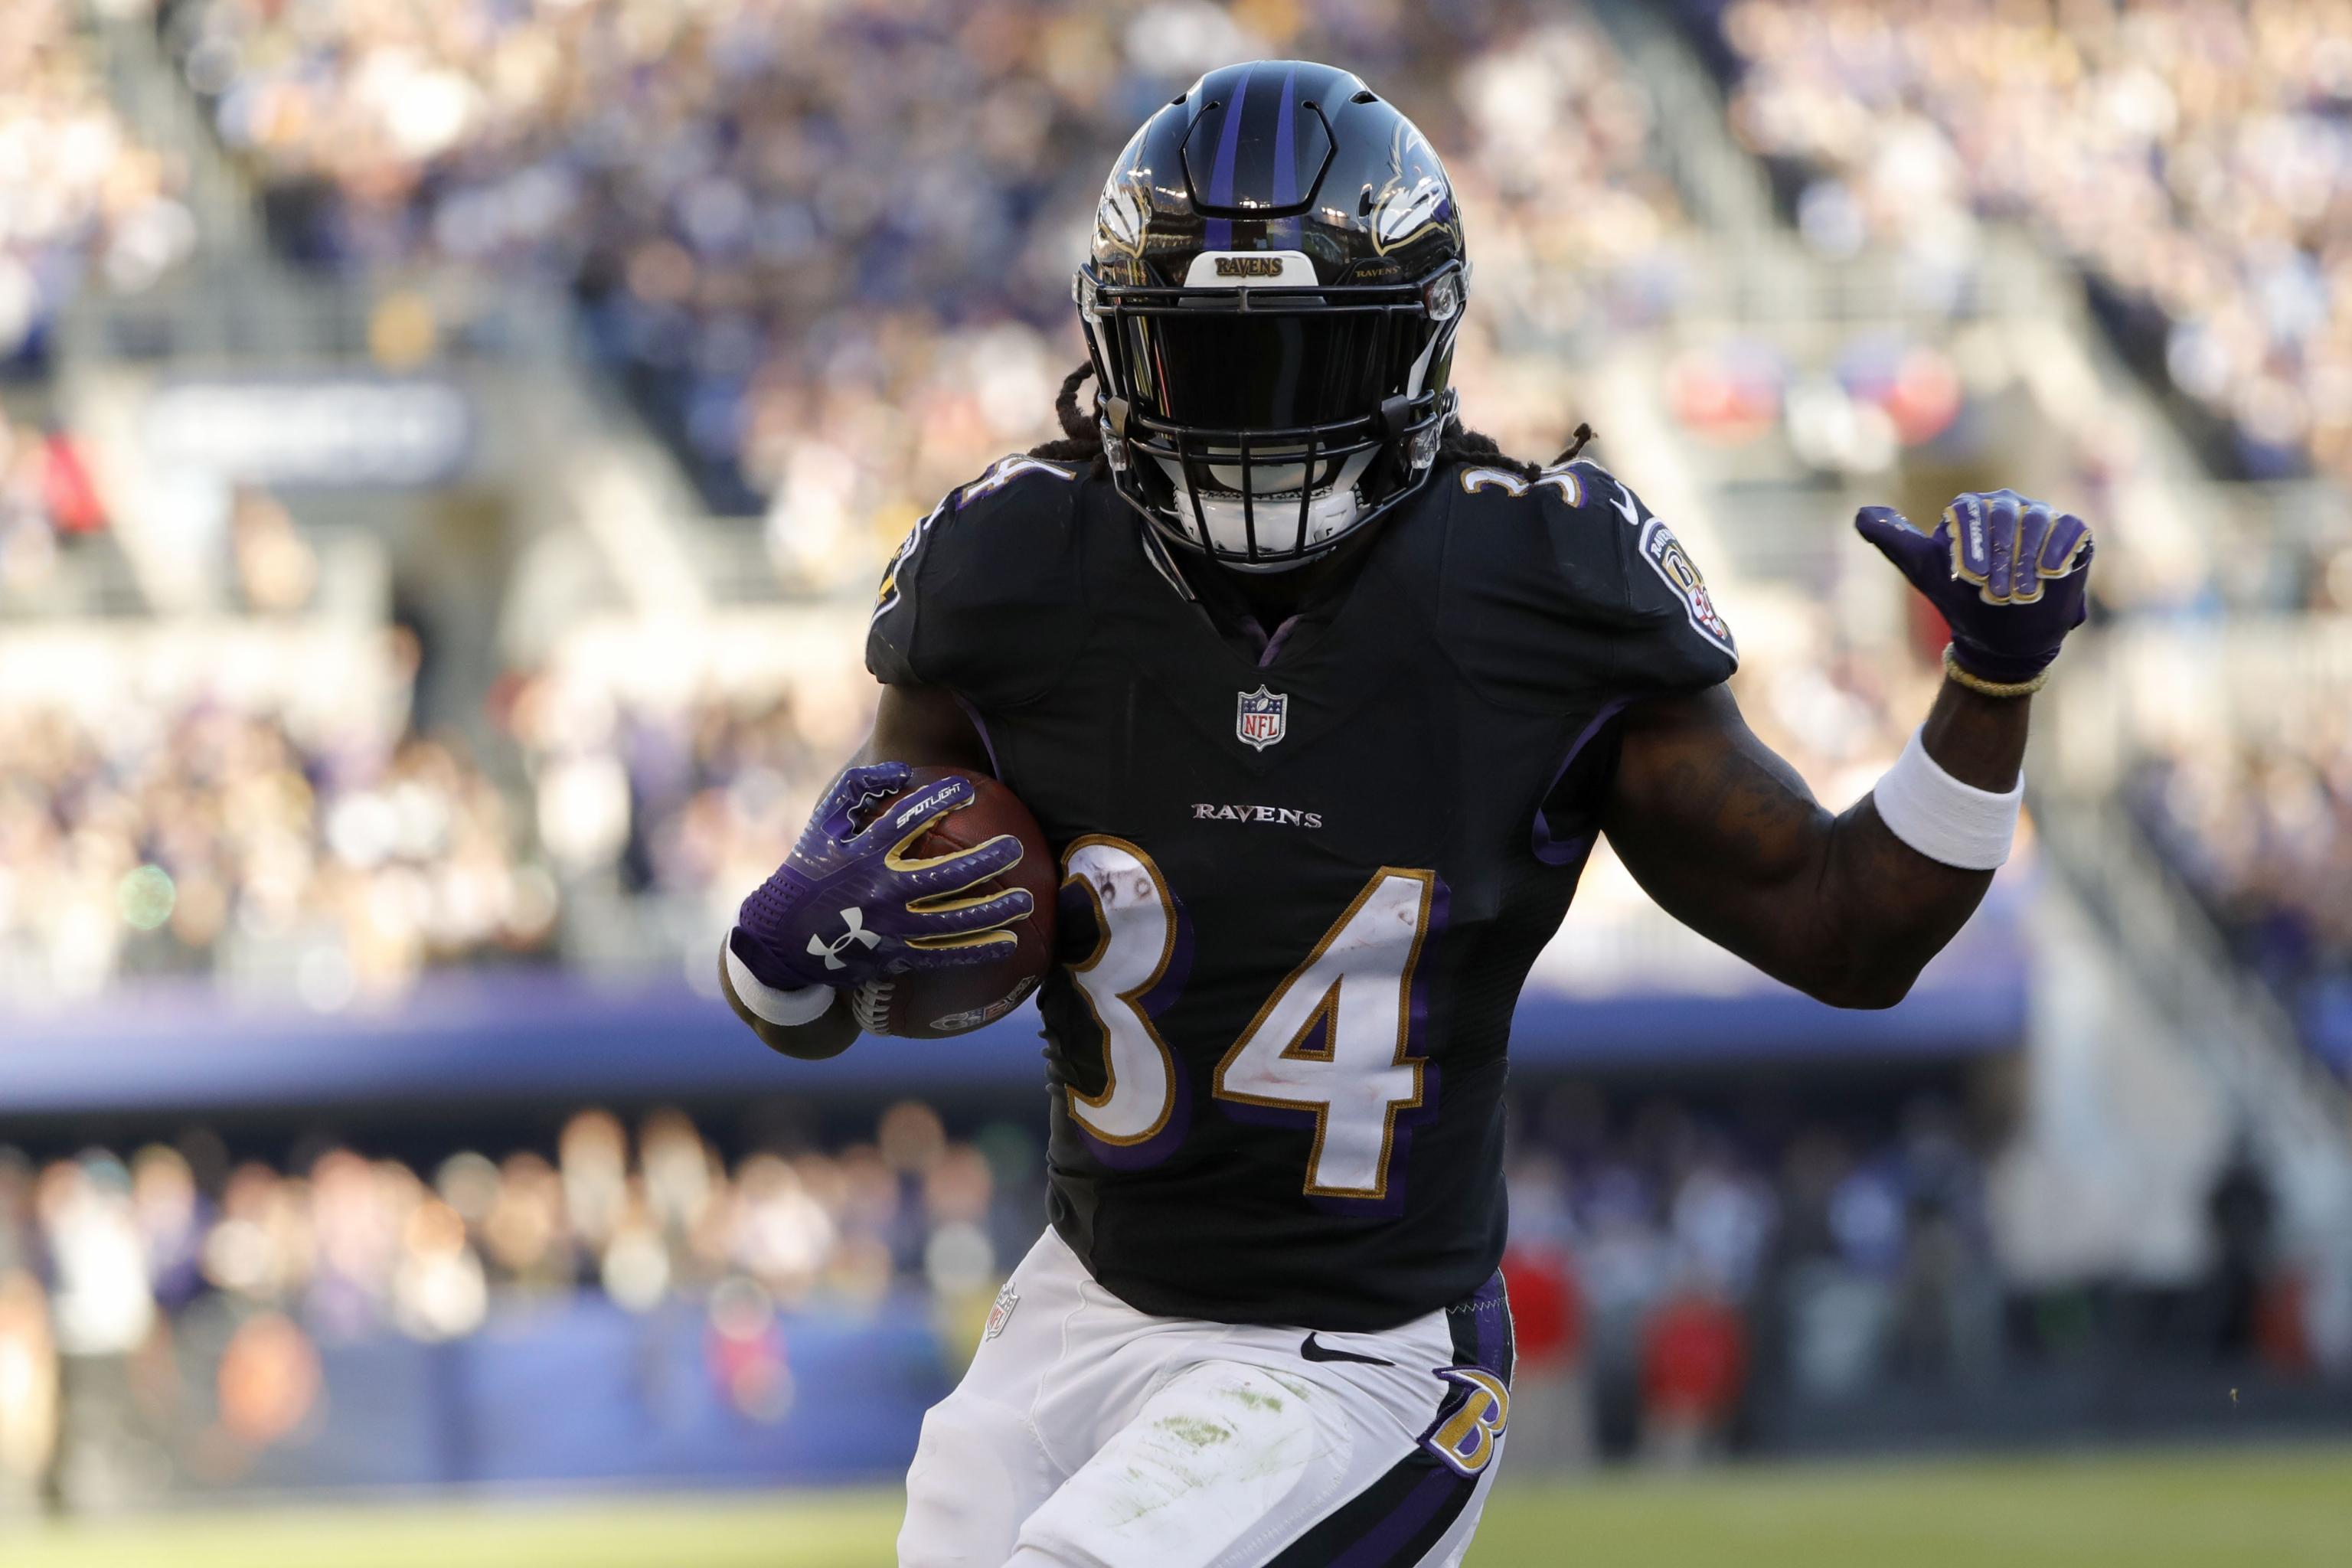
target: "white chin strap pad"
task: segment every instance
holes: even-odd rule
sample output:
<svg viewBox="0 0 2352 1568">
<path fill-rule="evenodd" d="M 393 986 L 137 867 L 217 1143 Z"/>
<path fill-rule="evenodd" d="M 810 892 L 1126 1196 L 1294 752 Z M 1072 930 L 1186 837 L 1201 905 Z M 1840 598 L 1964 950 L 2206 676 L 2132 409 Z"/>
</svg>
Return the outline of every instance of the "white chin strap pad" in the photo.
<svg viewBox="0 0 2352 1568">
<path fill-rule="evenodd" d="M 1347 531 L 1361 514 L 1351 482 L 1337 484 L 1308 498 L 1303 539 L 1299 537 L 1300 513 L 1297 496 L 1254 498 L 1247 514 L 1240 496 L 1227 492 L 1205 492 L 1197 495 L 1181 476 L 1171 473 L 1174 489 L 1171 507 L 1181 531 L 1195 536 L 1205 524 L 1208 544 L 1226 559 L 1222 563 L 1245 570 L 1279 571 L 1297 565 Z M 1234 559 L 1249 552 L 1253 515 L 1257 550 L 1298 551 L 1298 555 L 1280 561 L 1249 563 Z"/>
</svg>

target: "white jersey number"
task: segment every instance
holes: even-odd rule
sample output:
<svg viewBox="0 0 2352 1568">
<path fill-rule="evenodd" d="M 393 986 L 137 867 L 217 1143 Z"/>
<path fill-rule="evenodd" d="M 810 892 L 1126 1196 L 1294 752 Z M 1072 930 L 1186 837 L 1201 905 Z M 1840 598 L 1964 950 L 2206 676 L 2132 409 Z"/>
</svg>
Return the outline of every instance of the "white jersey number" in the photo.
<svg viewBox="0 0 2352 1568">
<path fill-rule="evenodd" d="M 1106 1069 L 1103 1091 L 1093 1098 L 1070 1090 L 1070 1113 L 1087 1131 L 1107 1143 L 1129 1145 L 1146 1142 L 1166 1126 L 1174 1102 L 1175 1066 L 1172 1055 L 1141 1006 L 1141 1000 L 1163 977 L 1176 945 L 1175 917 L 1164 879 L 1148 854 L 1136 846 L 1108 837 L 1088 837 L 1075 841 L 1065 853 L 1062 885 L 1080 887 L 1094 903 L 1099 938 L 1093 952 L 1070 971 L 1103 1033 Z"/>
<path fill-rule="evenodd" d="M 1309 1113 L 1316 1130 L 1302 1190 L 1312 1196 L 1368 1199 L 1386 1197 L 1397 1115 L 1423 1100 L 1423 1064 L 1412 1056 L 1411 986 L 1428 933 L 1436 880 L 1431 871 L 1381 868 L 1268 1000 L 1217 1066 L 1212 1089 L 1222 1101 Z M 1101 935 L 1095 952 L 1071 971 L 1103 1031 L 1107 1079 L 1101 1096 L 1071 1095 L 1071 1113 L 1088 1132 L 1107 1142 L 1134 1145 L 1165 1128 L 1174 1101 L 1176 1063 L 1140 1004 L 1165 973 L 1175 944 L 1175 920 L 1164 879 L 1143 849 L 1120 840 L 1091 837 L 1075 843 L 1065 857 L 1064 881 L 1080 885 L 1096 904 Z"/>
</svg>

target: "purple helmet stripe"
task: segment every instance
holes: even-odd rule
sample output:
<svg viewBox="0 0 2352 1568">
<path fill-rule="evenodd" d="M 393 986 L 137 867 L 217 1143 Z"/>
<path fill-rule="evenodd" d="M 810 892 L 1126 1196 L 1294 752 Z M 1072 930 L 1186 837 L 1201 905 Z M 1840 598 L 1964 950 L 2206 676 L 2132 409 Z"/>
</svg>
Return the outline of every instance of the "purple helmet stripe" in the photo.
<svg viewBox="0 0 2352 1568">
<path fill-rule="evenodd" d="M 1294 87 L 1297 74 L 1295 67 L 1286 71 L 1281 84 L 1273 152 L 1272 196 L 1276 206 L 1286 206 L 1297 201 L 1296 158 L 1294 141 Z"/>
<path fill-rule="evenodd" d="M 1210 205 L 1229 206 L 1233 201 L 1236 157 L 1242 123 L 1255 66 L 1244 66 L 1242 75 L 1223 110 L 1224 119 L 1220 129 L 1220 140 L 1208 197 Z"/>
<path fill-rule="evenodd" d="M 1206 202 L 1211 206 L 1229 206 L 1233 200 L 1236 155 L 1254 66 L 1244 66 L 1240 79 L 1223 107 L 1217 153 Z M 1230 249 L 1233 245 L 1232 220 L 1225 218 L 1209 218 L 1204 237 L 1206 249 Z"/>
</svg>

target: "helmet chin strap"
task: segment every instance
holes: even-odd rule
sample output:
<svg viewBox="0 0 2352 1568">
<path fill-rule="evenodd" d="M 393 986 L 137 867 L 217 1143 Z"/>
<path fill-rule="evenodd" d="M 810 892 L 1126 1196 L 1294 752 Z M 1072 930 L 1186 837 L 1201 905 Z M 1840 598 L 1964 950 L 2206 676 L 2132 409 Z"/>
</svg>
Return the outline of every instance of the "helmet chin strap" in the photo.
<svg viewBox="0 0 2352 1568">
<path fill-rule="evenodd" d="M 1242 559 L 1250 544 L 1250 519 L 1241 497 L 1229 490 L 1201 491 L 1196 494 L 1185 477 L 1171 464 L 1163 464 L 1175 489 L 1174 511 L 1187 534 L 1205 523 L 1212 557 L 1220 565 L 1243 573 L 1264 574 L 1285 573 L 1318 559 L 1346 536 L 1363 510 L 1354 482 L 1364 463 L 1354 458 L 1328 487 L 1309 496 L 1306 511 L 1306 548 L 1294 557 L 1255 563 Z M 1286 497 L 1253 496 L 1259 547 L 1288 547 L 1300 513 L 1296 491 Z M 1285 479 L 1300 473 L 1294 468 Z"/>
<path fill-rule="evenodd" d="M 1247 550 L 1248 530 L 1243 501 L 1237 496 L 1201 494 L 1198 499 L 1199 517 L 1206 521 L 1210 542 L 1219 551 L 1232 553 L 1213 555 L 1218 564 L 1237 571 L 1255 574 L 1280 574 L 1317 561 L 1346 533 L 1361 510 L 1351 488 L 1329 489 L 1309 499 L 1307 513 L 1307 551 L 1283 560 L 1254 563 L 1234 558 Z M 1256 501 L 1255 509 L 1260 530 L 1272 526 L 1288 532 L 1288 526 L 1297 514 L 1296 500 Z M 1178 502 L 1181 516 L 1192 518 L 1193 496 L 1181 491 Z"/>
</svg>

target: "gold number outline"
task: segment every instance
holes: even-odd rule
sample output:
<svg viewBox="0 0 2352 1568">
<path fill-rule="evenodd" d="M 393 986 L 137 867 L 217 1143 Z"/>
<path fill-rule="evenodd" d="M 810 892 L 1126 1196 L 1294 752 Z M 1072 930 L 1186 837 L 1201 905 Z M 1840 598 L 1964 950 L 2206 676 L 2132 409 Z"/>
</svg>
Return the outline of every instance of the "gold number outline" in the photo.
<svg viewBox="0 0 2352 1568">
<path fill-rule="evenodd" d="M 1412 1026 L 1412 987 L 1426 942 L 1437 878 L 1433 870 L 1383 866 L 1377 870 L 1302 962 L 1292 968 L 1221 1059 L 1212 1079 L 1213 1098 L 1230 1102 L 1314 1115 L 1315 1131 L 1302 1191 L 1307 1196 L 1376 1201 L 1387 1198 L 1397 1118 L 1403 1111 L 1419 1108 L 1425 1100 L 1425 1059 L 1411 1055 Z M 1302 975 L 1312 969 L 1391 876 L 1413 880 L 1421 889 L 1412 942 L 1400 971 L 1397 1038 L 1390 1067 L 1411 1067 L 1413 1085 L 1411 1098 L 1387 1101 L 1375 1186 L 1370 1190 L 1322 1186 L 1315 1181 L 1333 1102 L 1259 1096 L 1225 1088 L 1226 1073 Z M 1337 1055 L 1339 1020 L 1337 996 L 1346 974 L 1340 974 L 1278 1057 L 1293 1060 L 1332 1060 Z M 1302 1049 L 1317 1018 L 1330 1017 L 1325 1053 Z"/>
</svg>

